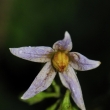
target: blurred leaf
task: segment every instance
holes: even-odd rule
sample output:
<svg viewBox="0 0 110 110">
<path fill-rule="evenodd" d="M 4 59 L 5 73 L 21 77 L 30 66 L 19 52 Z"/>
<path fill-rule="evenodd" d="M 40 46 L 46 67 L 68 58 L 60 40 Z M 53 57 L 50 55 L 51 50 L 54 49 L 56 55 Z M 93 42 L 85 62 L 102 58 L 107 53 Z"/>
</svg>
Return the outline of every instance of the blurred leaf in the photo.
<svg viewBox="0 0 110 110">
<path fill-rule="evenodd" d="M 46 110 L 55 110 L 60 102 L 60 100 L 57 100 L 54 104 L 47 108 Z"/>
<path fill-rule="evenodd" d="M 44 92 L 40 92 L 40 93 L 33 97 L 29 99 L 25 100 L 22 100 L 25 102 L 30 104 L 30 105 L 40 102 L 46 98 L 55 97 L 55 98 L 59 97 L 59 94 L 53 93 Z"/>
<path fill-rule="evenodd" d="M 52 83 L 52 85 L 54 88 L 55 92 L 60 94 L 60 89 L 59 84 L 58 86 L 54 80 Z"/>
<path fill-rule="evenodd" d="M 64 98 L 58 110 L 77 110 L 77 109 L 73 107 L 70 101 L 70 93 L 68 89 L 65 94 Z"/>
<path fill-rule="evenodd" d="M 25 102 L 30 104 L 30 105 L 40 102 L 46 98 L 52 98 L 50 97 L 58 98 L 60 95 L 60 88 L 55 82 L 54 80 L 52 83 L 52 87 L 53 86 L 55 92 L 41 92 L 33 97 L 29 99 L 25 100 L 22 100 Z M 49 89 L 49 88 L 48 87 L 48 89 Z"/>
</svg>

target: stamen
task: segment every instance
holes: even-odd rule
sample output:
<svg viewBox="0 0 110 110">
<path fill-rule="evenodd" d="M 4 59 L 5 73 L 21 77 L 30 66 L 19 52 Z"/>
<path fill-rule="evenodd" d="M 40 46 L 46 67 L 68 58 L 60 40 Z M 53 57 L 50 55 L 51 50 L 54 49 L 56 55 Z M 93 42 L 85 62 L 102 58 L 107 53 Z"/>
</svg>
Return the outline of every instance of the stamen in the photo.
<svg viewBox="0 0 110 110">
<path fill-rule="evenodd" d="M 67 67 L 69 62 L 69 58 L 67 52 L 61 51 L 59 51 L 55 53 L 52 60 L 52 63 L 54 67 L 57 71 L 61 72 L 65 71 Z"/>
</svg>

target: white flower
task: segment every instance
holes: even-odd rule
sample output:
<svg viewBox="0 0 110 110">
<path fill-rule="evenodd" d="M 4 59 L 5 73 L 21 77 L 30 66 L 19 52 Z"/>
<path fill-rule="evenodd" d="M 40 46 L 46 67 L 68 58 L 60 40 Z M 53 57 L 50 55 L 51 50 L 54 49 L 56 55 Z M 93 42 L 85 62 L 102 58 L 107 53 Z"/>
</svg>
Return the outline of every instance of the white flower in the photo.
<svg viewBox="0 0 110 110">
<path fill-rule="evenodd" d="M 29 61 L 46 63 L 42 69 L 34 80 L 29 88 L 24 94 L 21 98 L 23 99 L 27 99 L 32 97 L 38 93 L 48 88 L 51 84 L 56 74 L 56 70 L 58 73 L 62 83 L 65 87 L 71 91 L 71 95 L 74 101 L 81 110 L 86 110 L 83 99 L 81 88 L 75 72 L 74 69 L 78 70 L 83 71 L 89 70 L 97 67 L 101 64 L 99 63 L 101 62 L 92 60 L 89 59 L 77 52 L 69 52 L 72 48 L 72 42 L 70 36 L 68 32 L 65 32 L 64 39 L 62 40 L 60 40 L 54 43 L 53 48 L 53 49 L 50 47 L 41 46 L 37 47 L 26 47 L 14 48 L 10 48 L 11 53 L 16 56 Z"/>
</svg>

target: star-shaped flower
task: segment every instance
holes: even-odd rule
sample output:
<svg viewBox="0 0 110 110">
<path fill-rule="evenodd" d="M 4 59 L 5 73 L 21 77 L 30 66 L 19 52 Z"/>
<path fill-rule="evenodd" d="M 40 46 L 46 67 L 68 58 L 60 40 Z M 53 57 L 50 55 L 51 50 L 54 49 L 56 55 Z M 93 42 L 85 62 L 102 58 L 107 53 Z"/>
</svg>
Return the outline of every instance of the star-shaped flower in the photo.
<svg viewBox="0 0 110 110">
<path fill-rule="evenodd" d="M 14 55 L 23 59 L 31 61 L 36 62 L 46 63 L 42 69 L 32 83 L 28 89 L 21 98 L 23 99 L 27 99 L 32 97 L 42 91 L 48 88 L 51 84 L 57 72 L 58 72 L 60 78 L 62 83 L 66 88 L 70 90 L 71 94 L 72 97 L 74 101 L 81 110 L 86 110 L 83 99 L 81 88 L 75 72 L 74 69 L 81 71 L 84 71 L 96 68 L 97 67 L 101 64 L 100 63 L 99 61 L 91 60 L 89 59 L 77 52 L 70 52 L 72 48 L 72 42 L 69 34 L 66 30 L 64 37 L 64 39 L 58 41 L 53 44 L 53 49 L 50 47 L 41 46 L 35 47 L 26 47 L 14 48 L 10 48 L 11 53 Z"/>
</svg>

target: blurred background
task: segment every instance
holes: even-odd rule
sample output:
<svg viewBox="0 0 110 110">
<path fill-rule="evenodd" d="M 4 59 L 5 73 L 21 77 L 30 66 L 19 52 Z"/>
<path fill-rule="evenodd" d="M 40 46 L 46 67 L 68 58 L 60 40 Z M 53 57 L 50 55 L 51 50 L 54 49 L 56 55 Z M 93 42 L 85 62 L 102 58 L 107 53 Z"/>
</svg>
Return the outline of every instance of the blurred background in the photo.
<svg viewBox="0 0 110 110">
<path fill-rule="evenodd" d="M 77 75 L 81 85 L 84 99 L 87 110 L 109 110 L 110 106 L 109 101 L 110 103 L 110 69 L 109 71 L 110 65 L 110 39 L 109 41 L 110 33 L 110 2 L 107 0 L 82 0 L 84 1 L 78 0 L 0 0 L 0 110 L 44 110 L 53 103 L 54 103 L 56 99 L 49 99 L 39 103 L 31 106 L 26 103 L 22 102 L 19 98 L 22 94 L 28 88 L 35 77 L 42 68 L 43 64 L 26 61 L 16 57 L 11 54 L 9 50 L 10 47 L 35 46 L 52 46 L 54 42 L 58 40 L 63 39 L 65 30 L 69 32 L 72 38 L 73 43 L 73 47 L 72 51 L 76 51 L 86 56 L 91 59 L 99 60 L 103 63 L 99 67 L 95 69 L 90 71 L 82 72 L 77 71 Z M 59 79 L 58 74 L 55 80 L 62 86 Z M 65 89 L 63 86 L 64 91 L 61 94 L 65 93 Z"/>
</svg>

